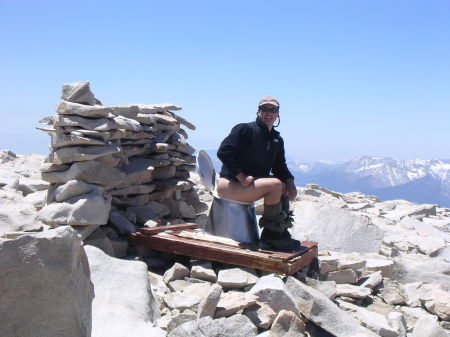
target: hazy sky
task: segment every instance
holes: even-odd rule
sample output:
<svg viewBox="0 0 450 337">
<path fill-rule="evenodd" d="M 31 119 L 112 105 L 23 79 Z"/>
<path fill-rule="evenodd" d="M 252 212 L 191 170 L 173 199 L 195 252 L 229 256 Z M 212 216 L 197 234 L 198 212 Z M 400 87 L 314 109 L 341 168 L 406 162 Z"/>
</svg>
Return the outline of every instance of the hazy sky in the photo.
<svg viewBox="0 0 450 337">
<path fill-rule="evenodd" d="M 399 159 L 430 158 L 450 158 L 450 1 L 379 0 L 241 1 L 161 1 L 96 1 L 0 0 L 0 149 L 10 149 L 17 153 L 48 153 L 49 135 L 34 129 L 40 119 L 53 113 L 59 100 L 62 83 L 90 80 L 92 92 L 106 105 L 169 102 L 183 106 L 182 115 L 198 127 L 190 133 L 190 143 L 198 149 L 216 148 L 234 124 L 254 120 L 259 98 L 264 95 L 276 95 L 281 103 L 281 122 L 279 130 L 285 140 L 288 156 L 307 162 L 326 160 L 340 162 L 364 155 L 387 156 Z"/>
</svg>

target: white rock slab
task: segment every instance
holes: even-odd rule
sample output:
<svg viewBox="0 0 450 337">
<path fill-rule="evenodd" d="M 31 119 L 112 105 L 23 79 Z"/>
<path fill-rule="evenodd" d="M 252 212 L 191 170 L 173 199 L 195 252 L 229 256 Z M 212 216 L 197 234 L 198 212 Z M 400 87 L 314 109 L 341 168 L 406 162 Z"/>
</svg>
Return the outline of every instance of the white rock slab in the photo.
<svg viewBox="0 0 450 337">
<path fill-rule="evenodd" d="M 304 284 L 292 277 L 288 277 L 286 284 L 286 288 L 289 295 L 294 299 L 298 310 L 307 318 L 336 337 L 363 336 L 379 337 L 378 335 L 361 326 L 358 321 L 345 312 L 341 311 L 333 302 L 324 295 L 316 290 Z"/>
<path fill-rule="evenodd" d="M 236 313 L 241 310 L 253 305 L 257 302 L 256 296 L 250 293 L 245 293 L 234 291 L 230 291 L 222 294 L 216 308 L 215 317 L 217 318 L 224 317 L 228 317 Z"/>
<path fill-rule="evenodd" d="M 302 337 L 307 336 L 305 332 L 305 325 L 301 319 L 292 312 L 284 310 L 281 310 L 278 314 L 274 321 L 272 326 L 270 329 L 270 336 L 277 337 Z"/>
<path fill-rule="evenodd" d="M 431 318 L 427 317 L 421 317 L 416 323 L 412 332 L 411 337 L 448 337 L 447 333 L 436 321 Z"/>
<path fill-rule="evenodd" d="M 246 316 L 240 315 L 235 315 L 228 318 L 213 319 L 210 317 L 204 317 L 195 321 L 188 322 L 181 325 L 170 332 L 167 337 L 235 337 L 257 337 L 257 329 Z"/>
<path fill-rule="evenodd" d="M 235 268 L 220 270 L 218 276 L 217 283 L 221 285 L 225 289 L 243 289 L 251 285 L 253 285 L 258 281 L 258 277 L 253 269 L 246 268 L 240 267 L 242 268 Z"/>
<path fill-rule="evenodd" d="M 256 304 L 244 309 L 243 314 L 249 318 L 255 326 L 261 329 L 269 329 L 275 319 L 277 315 L 267 304 L 261 302 L 257 302 Z"/>
<path fill-rule="evenodd" d="M 249 292 L 250 293 L 255 295 L 258 301 L 267 304 L 273 311 L 277 313 L 283 309 L 297 313 L 298 313 L 296 306 L 293 299 L 289 295 L 285 286 L 281 278 L 272 274 L 262 276 Z"/>
<path fill-rule="evenodd" d="M 61 227 L 56 229 L 44 231 L 33 235 L 24 235 L 16 239 L 10 240 L 0 239 L 0 287 L 1 299 L 0 312 L 1 322 L 0 335 L 7 336 L 91 336 L 92 320 L 91 304 L 94 297 L 94 288 L 90 279 L 88 263 L 84 249 L 75 231 L 70 227 Z"/>
<path fill-rule="evenodd" d="M 102 225 L 107 223 L 111 206 L 110 198 L 104 196 L 94 191 L 90 193 L 66 200 L 65 202 L 57 203 L 52 203 L 43 207 L 39 212 L 38 216 L 39 220 L 51 226 L 66 225 Z"/>
<path fill-rule="evenodd" d="M 174 280 L 177 280 L 184 279 L 184 277 L 188 277 L 190 275 L 190 271 L 189 268 L 188 268 L 183 265 L 179 263 L 175 263 L 173 266 L 164 273 L 163 279 L 166 284 Z"/>
<path fill-rule="evenodd" d="M 217 281 L 217 277 L 214 271 L 210 262 L 207 262 L 195 265 L 192 266 L 191 271 L 190 277 L 208 281 L 212 282 L 216 282 Z"/>
<path fill-rule="evenodd" d="M 163 330 L 153 327 L 153 323 L 161 316 L 157 304 L 153 297 L 145 263 L 137 261 L 122 260 L 110 257 L 96 247 L 86 246 L 86 252 L 88 257 L 91 276 L 95 291 L 95 296 L 92 306 L 92 337 L 137 337 L 148 335 L 159 337 L 167 336 Z"/>
<path fill-rule="evenodd" d="M 339 296 L 344 296 L 354 298 L 364 298 L 368 297 L 371 293 L 371 289 L 365 287 L 355 286 L 348 284 L 337 284 L 336 287 L 336 295 Z"/>
<path fill-rule="evenodd" d="M 383 232 L 376 226 L 369 221 L 366 217 L 354 215 L 348 210 L 332 206 L 318 202 L 314 202 L 306 200 L 296 204 L 294 211 L 296 221 L 292 230 L 293 235 L 296 239 L 317 241 L 321 243 L 321 249 L 345 252 L 378 252 L 380 247 L 383 236 Z"/>
</svg>

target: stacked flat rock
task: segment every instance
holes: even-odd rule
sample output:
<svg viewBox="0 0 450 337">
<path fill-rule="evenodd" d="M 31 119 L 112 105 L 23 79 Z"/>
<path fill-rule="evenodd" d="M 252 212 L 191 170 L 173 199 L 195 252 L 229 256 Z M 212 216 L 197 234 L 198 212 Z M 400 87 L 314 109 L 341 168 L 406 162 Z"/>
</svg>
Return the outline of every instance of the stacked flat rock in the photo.
<svg viewBox="0 0 450 337">
<path fill-rule="evenodd" d="M 39 129 L 48 132 L 51 137 L 50 153 L 41 168 L 42 179 L 50 183 L 47 195 L 47 200 L 39 215 L 40 220 L 49 225 L 98 226 L 110 223 L 116 234 L 109 231 L 104 233 L 110 238 L 136 231 L 136 226 L 164 223 L 191 222 L 195 221 L 199 213 L 206 210 L 207 206 L 199 200 L 197 193 L 193 189 L 193 183 L 189 180 L 190 174 L 195 168 L 195 149 L 187 143 L 188 134 L 182 126 L 192 130 L 196 127 L 176 113 L 181 107 L 170 104 L 157 104 L 151 105 L 135 104 L 107 107 L 95 98 L 90 89 L 89 82 L 77 82 L 63 85 L 61 101 L 56 108 L 56 114 L 41 121 L 49 126 Z"/>
</svg>

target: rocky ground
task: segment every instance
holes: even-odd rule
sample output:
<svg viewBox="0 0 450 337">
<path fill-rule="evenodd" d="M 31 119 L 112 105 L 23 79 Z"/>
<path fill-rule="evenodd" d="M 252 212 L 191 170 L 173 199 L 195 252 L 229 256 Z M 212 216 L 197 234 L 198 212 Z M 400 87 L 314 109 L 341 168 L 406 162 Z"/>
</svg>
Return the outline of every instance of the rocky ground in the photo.
<svg viewBox="0 0 450 337">
<path fill-rule="evenodd" d="M 0 315 L 4 323 L 0 327 L 1 335 L 10 336 L 238 336 L 336 336 L 340 337 L 389 336 L 427 337 L 448 336 L 450 331 L 450 210 L 436 205 L 418 205 L 402 200 L 380 202 L 376 197 L 355 193 L 340 194 L 312 184 L 299 189 L 299 196 L 292 204 L 296 222 L 291 234 L 298 239 L 318 241 L 320 253 L 318 265 L 310 266 L 289 277 L 233 266 L 176 257 L 129 246 L 128 242 L 106 235 L 88 239 L 89 235 L 73 226 L 50 227 L 39 220 L 38 212 L 44 205 L 49 184 L 41 180 L 39 169 L 45 156 L 33 155 L 20 156 L 8 151 L 0 151 L 0 158 L 0 289 Z M 212 198 L 201 185 L 196 174 L 190 173 L 194 188 L 203 202 L 210 203 Z M 110 233 L 108 226 L 101 226 L 103 233 Z M 256 209 L 259 214 L 263 205 L 257 203 Z M 205 216 L 195 218 L 201 224 Z"/>
</svg>

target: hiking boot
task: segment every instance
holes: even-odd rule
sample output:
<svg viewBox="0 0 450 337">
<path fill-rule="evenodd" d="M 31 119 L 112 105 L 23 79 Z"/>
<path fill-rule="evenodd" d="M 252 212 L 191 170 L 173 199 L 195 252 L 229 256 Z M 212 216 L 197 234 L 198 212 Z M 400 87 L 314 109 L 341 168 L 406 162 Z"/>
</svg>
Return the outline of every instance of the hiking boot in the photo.
<svg viewBox="0 0 450 337">
<path fill-rule="evenodd" d="M 260 243 L 260 248 L 263 249 L 281 251 L 293 251 L 300 247 L 300 243 L 298 240 L 292 239 L 290 234 L 286 229 L 283 233 L 272 231 L 266 228 L 264 228 L 261 234 Z"/>
</svg>

